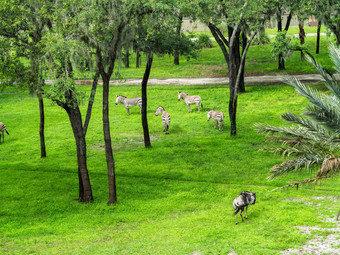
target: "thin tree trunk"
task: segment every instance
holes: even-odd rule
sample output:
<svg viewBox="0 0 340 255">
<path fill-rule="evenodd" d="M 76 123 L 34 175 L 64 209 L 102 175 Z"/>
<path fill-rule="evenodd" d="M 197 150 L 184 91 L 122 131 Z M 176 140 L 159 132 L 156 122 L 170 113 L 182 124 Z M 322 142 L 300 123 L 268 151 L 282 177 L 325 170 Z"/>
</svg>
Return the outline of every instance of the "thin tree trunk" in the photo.
<svg viewBox="0 0 340 255">
<path fill-rule="evenodd" d="M 116 188 L 115 167 L 115 163 L 113 155 L 111 137 L 110 133 L 109 112 L 109 77 L 105 75 L 102 74 L 103 82 L 103 126 L 105 146 L 106 161 L 107 163 L 108 175 L 109 195 L 109 199 L 107 203 L 107 205 L 115 204 L 117 201 Z"/>
<path fill-rule="evenodd" d="M 142 82 L 142 123 L 144 135 L 144 138 L 145 148 L 149 148 L 151 147 L 151 143 L 149 133 L 147 118 L 147 84 L 149 77 L 152 65 L 153 57 L 153 52 L 149 53 L 148 59 L 145 71 Z"/>
<path fill-rule="evenodd" d="M 317 33 L 316 49 L 316 54 L 319 54 L 320 44 L 320 38 L 321 26 L 321 22 L 322 21 L 318 20 Z"/>
<path fill-rule="evenodd" d="M 299 19 L 299 35 L 300 43 L 302 46 L 305 42 L 305 35 L 306 37 L 305 33 L 303 25 L 304 25 L 303 20 Z"/>
<path fill-rule="evenodd" d="M 45 135 L 44 137 L 45 118 L 44 113 L 44 106 L 43 99 L 41 93 L 42 92 L 38 92 L 39 107 L 40 117 L 39 133 L 40 139 L 41 157 L 41 158 L 45 158 L 46 156 Z"/>
<path fill-rule="evenodd" d="M 128 48 L 125 52 L 124 61 L 125 68 L 129 68 L 129 59 L 130 53 L 129 55 L 129 50 Z"/>
<path fill-rule="evenodd" d="M 183 19 L 184 18 L 180 15 L 178 18 L 178 22 L 176 28 L 176 34 L 179 38 L 181 31 L 182 23 Z M 174 54 L 174 65 L 179 65 L 179 58 L 180 54 L 179 49 L 175 49 Z"/>
<path fill-rule="evenodd" d="M 87 112 L 86 117 L 84 124 L 84 134 L 86 137 L 87 130 L 91 116 L 92 111 L 92 107 L 93 105 L 96 92 L 96 90 L 100 73 L 98 70 L 95 74 L 92 86 L 91 93 L 88 104 Z"/>
<path fill-rule="evenodd" d="M 136 68 L 139 68 L 141 64 L 141 55 L 139 50 L 137 50 L 136 53 Z"/>
<path fill-rule="evenodd" d="M 245 58 L 244 61 L 240 61 L 240 67 L 238 68 L 241 68 L 240 82 L 238 86 L 239 93 L 240 92 L 246 92 L 245 88 L 244 77 L 244 72 L 245 62 Z M 242 32 L 242 56 L 246 48 L 248 40 L 247 36 L 245 32 Z"/>
<path fill-rule="evenodd" d="M 92 202 L 93 200 L 92 190 L 88 173 L 87 164 L 86 145 L 86 141 L 84 132 L 82 124 L 82 119 L 79 107 L 72 108 L 65 106 L 64 108 L 68 114 L 71 124 L 74 136 L 76 141 L 77 153 L 78 170 L 79 186 L 79 201 L 86 203 Z"/>
</svg>

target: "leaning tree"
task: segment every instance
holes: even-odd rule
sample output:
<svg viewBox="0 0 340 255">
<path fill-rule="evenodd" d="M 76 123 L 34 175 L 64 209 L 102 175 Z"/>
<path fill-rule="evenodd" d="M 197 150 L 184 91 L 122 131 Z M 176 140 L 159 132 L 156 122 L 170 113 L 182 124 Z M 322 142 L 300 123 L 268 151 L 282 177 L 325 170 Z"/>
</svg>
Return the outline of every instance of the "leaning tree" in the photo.
<svg viewBox="0 0 340 255">
<path fill-rule="evenodd" d="M 325 80 L 324 84 L 329 93 L 325 94 L 321 93 L 317 90 L 306 86 L 299 81 L 291 77 L 285 77 L 284 81 L 288 84 L 294 87 L 298 94 L 308 99 L 309 104 L 302 117 L 292 113 L 281 114 L 281 118 L 285 120 L 288 124 L 294 124 L 288 127 L 277 127 L 266 124 L 255 124 L 259 133 L 265 133 L 269 140 L 279 145 L 271 147 L 265 149 L 286 155 L 289 158 L 282 163 L 274 166 L 270 169 L 270 173 L 269 180 L 295 170 L 302 169 L 309 169 L 313 166 L 321 166 L 317 172 L 315 177 L 286 185 L 285 187 L 298 185 L 311 182 L 315 182 L 322 179 L 339 176 L 340 165 L 340 87 L 334 75 L 330 72 L 322 67 L 311 58 L 308 58 L 311 63 L 322 76 Z M 336 71 L 340 74 L 340 48 L 330 46 L 330 54 L 335 66 Z"/>
</svg>

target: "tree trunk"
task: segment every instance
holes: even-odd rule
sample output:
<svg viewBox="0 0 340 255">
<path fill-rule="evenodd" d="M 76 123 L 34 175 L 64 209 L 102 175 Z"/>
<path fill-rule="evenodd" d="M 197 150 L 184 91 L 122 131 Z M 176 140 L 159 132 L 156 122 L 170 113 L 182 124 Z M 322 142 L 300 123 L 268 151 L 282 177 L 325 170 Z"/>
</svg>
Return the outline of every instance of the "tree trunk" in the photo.
<svg viewBox="0 0 340 255">
<path fill-rule="evenodd" d="M 178 22 L 176 28 L 176 34 L 179 38 L 181 31 L 181 30 L 183 18 L 181 15 L 179 15 L 178 20 Z M 179 58 L 180 54 L 179 49 L 175 49 L 174 54 L 174 65 L 179 65 Z"/>
<path fill-rule="evenodd" d="M 240 79 L 240 80 L 239 89 L 238 87 L 239 92 L 246 92 L 245 88 L 244 77 L 244 73 L 245 61 L 243 61 L 242 66 L 239 67 L 242 68 Z M 244 51 L 245 51 L 248 40 L 247 36 L 245 32 L 242 32 L 242 55 Z"/>
<path fill-rule="evenodd" d="M 145 71 L 142 82 L 142 123 L 144 135 L 144 138 L 145 148 L 149 148 L 151 147 L 151 143 L 149 133 L 147 118 L 147 84 L 149 77 L 152 65 L 153 57 L 153 52 L 149 53 L 148 59 Z"/>
<path fill-rule="evenodd" d="M 141 55 L 139 50 L 137 50 L 136 53 L 136 68 L 139 68 L 141 64 Z"/>
<path fill-rule="evenodd" d="M 91 116 L 93 103 L 94 103 L 94 99 L 96 92 L 96 90 L 100 73 L 98 70 L 95 74 L 92 86 L 91 93 L 88 104 L 87 112 L 86 117 L 84 124 L 84 134 L 86 137 L 87 130 Z"/>
<path fill-rule="evenodd" d="M 283 54 L 281 51 L 279 54 L 278 65 L 278 69 L 280 70 L 284 70 L 285 68 L 285 63 L 284 59 Z"/>
<path fill-rule="evenodd" d="M 129 51 L 128 48 L 125 52 L 124 61 L 125 68 L 129 68 L 129 59 L 130 53 L 129 55 Z"/>
<path fill-rule="evenodd" d="M 239 49 L 240 43 L 239 41 L 240 33 L 238 25 L 235 32 L 235 27 L 228 27 L 228 32 L 230 36 L 229 55 L 229 66 L 228 64 L 229 72 L 229 88 L 230 92 L 229 107 L 229 115 L 231 128 L 230 132 L 231 136 L 236 136 L 237 132 L 236 122 L 237 102 L 237 94 L 238 90 L 237 85 L 237 77 L 238 71 L 240 67 L 240 62 Z"/>
<path fill-rule="evenodd" d="M 44 110 L 44 106 L 43 99 L 41 93 L 42 92 L 38 92 L 39 107 L 40 117 L 39 133 L 40 137 L 41 159 L 46 157 L 46 150 L 44 132 L 45 123 Z"/>
<path fill-rule="evenodd" d="M 82 119 L 80 111 L 78 105 L 74 108 L 69 107 L 65 106 L 64 108 L 68 114 L 71 124 L 74 136 L 76 141 L 77 153 L 78 170 L 79 186 L 79 201 L 86 203 L 92 202 L 93 200 L 92 190 L 88 173 L 87 165 L 86 144 L 85 136 L 82 124 Z"/>
<path fill-rule="evenodd" d="M 317 33 L 316 49 L 316 54 L 319 54 L 320 44 L 320 36 L 321 26 L 321 22 L 322 21 L 318 20 Z"/>
<path fill-rule="evenodd" d="M 304 25 L 304 21 L 300 19 L 299 20 L 299 25 L 298 23 L 299 29 L 299 35 L 300 43 L 302 46 L 305 42 L 305 35 L 306 37 L 305 33 L 303 25 Z"/>
<path fill-rule="evenodd" d="M 116 188 L 115 167 L 115 163 L 113 155 L 111 137 L 110 133 L 109 112 L 109 76 L 105 75 L 102 74 L 103 82 L 103 126 L 105 146 L 105 150 L 106 158 L 108 173 L 109 197 L 109 199 L 107 203 L 107 205 L 115 204 L 117 201 Z"/>
</svg>

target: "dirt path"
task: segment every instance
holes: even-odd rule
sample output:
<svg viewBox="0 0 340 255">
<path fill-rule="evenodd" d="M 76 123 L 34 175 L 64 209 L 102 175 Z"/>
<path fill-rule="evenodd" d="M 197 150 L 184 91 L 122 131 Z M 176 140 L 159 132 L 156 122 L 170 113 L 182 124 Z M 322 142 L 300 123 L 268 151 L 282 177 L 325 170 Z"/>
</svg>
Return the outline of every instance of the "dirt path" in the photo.
<svg viewBox="0 0 340 255">
<path fill-rule="evenodd" d="M 148 79 L 148 85 L 179 85 L 177 86 L 186 85 L 227 85 L 229 82 L 229 78 L 225 77 L 220 77 L 216 78 L 179 78 L 157 79 Z M 245 77 L 245 83 L 250 84 L 275 84 L 282 83 L 282 76 L 278 75 L 273 75 L 271 76 L 251 76 Z M 318 82 L 323 81 L 321 75 L 317 74 L 302 74 L 298 75 L 289 75 L 295 77 L 302 82 L 308 83 L 309 82 Z M 142 79 L 128 79 L 124 80 L 111 80 L 110 83 L 112 85 L 141 85 Z M 76 80 L 76 84 L 81 85 L 92 85 L 92 80 Z M 52 84 L 53 80 L 45 80 L 45 84 Z M 336 79 L 340 81 L 340 75 L 335 75 Z M 102 81 L 99 81 L 98 85 L 102 85 Z"/>
</svg>

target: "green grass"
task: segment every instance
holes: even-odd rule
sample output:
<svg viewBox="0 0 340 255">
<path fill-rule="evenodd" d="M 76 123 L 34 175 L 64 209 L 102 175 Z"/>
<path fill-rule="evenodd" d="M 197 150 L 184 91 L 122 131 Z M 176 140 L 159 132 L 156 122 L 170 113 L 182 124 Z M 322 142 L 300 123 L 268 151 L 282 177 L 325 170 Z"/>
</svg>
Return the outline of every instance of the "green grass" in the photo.
<svg viewBox="0 0 340 255">
<path fill-rule="evenodd" d="M 333 217 L 339 209 L 340 200 L 315 200 L 312 196 L 335 196 L 340 193 L 339 178 L 327 181 L 320 186 L 307 185 L 299 189 L 271 192 L 273 188 L 314 175 L 305 171 L 295 172 L 272 181 L 267 181 L 268 169 L 282 160 L 279 156 L 258 150 L 263 146 L 265 138 L 254 131 L 253 123 L 260 122 L 281 125 L 280 114 L 288 111 L 299 113 L 308 103 L 287 86 L 257 86 L 247 87 L 247 92 L 239 95 L 238 114 L 238 136 L 230 137 L 229 121 L 226 117 L 224 133 L 214 130 L 212 122 L 207 122 L 205 112 L 197 113 L 196 108 L 189 114 L 183 101 L 177 102 L 177 90 L 201 95 L 205 109 L 223 110 L 227 116 L 228 87 L 222 86 L 148 86 L 148 120 L 152 143 L 152 149 L 145 149 L 143 145 L 141 119 L 138 108 L 132 108 L 128 117 L 122 105 L 114 105 L 114 94 L 122 94 L 131 97 L 140 95 L 140 86 L 111 86 L 110 122 L 117 175 L 118 204 L 110 207 L 106 206 L 108 195 L 106 166 L 103 145 L 101 110 L 101 99 L 102 87 L 99 87 L 87 136 L 89 172 L 95 200 L 90 204 L 77 203 L 77 170 L 75 144 L 67 114 L 60 108 L 45 101 L 46 111 L 46 131 L 47 159 L 40 159 L 38 125 L 38 103 L 36 99 L 24 94 L 0 94 L 1 110 L 1 121 L 5 122 L 10 134 L 0 146 L 0 254 L 190 254 L 196 251 L 206 254 L 225 254 L 232 250 L 239 254 L 278 254 L 279 250 L 301 245 L 312 237 L 301 235 L 296 226 L 317 226 L 328 227 L 333 225 L 325 222 L 318 216 Z M 232 207 L 233 199 L 243 190 L 257 191 L 257 203 L 248 210 L 249 219 L 236 225 Z M 161 118 L 153 115 L 160 103 L 171 115 L 170 135 L 163 135 Z M 90 88 L 85 86 L 78 88 L 89 93 Z M 81 108 L 85 114 L 85 106 Z"/>
<path fill-rule="evenodd" d="M 222 53 L 216 42 L 213 42 L 213 48 L 203 49 L 200 53 L 198 58 L 188 60 L 184 57 L 180 57 L 180 65 L 173 65 L 173 57 L 168 55 L 162 56 L 155 56 L 150 76 L 150 78 L 157 78 L 161 79 L 168 78 L 184 78 L 207 77 L 228 77 L 228 69 Z M 315 69 L 306 61 L 302 60 L 299 52 L 293 53 L 291 57 L 286 60 L 286 70 L 282 71 L 278 71 L 278 62 L 271 53 L 272 49 L 271 45 L 261 45 L 259 46 L 251 46 L 247 54 L 245 73 L 246 76 L 259 75 L 273 75 L 285 73 L 294 74 L 301 73 L 305 74 L 311 73 L 315 73 Z M 305 44 L 309 50 L 324 67 L 333 70 L 328 51 L 329 39 L 325 36 L 321 36 L 320 51 L 318 55 L 314 54 L 316 42 L 316 36 L 312 37 L 306 37 Z M 146 57 L 142 57 L 142 64 L 140 68 L 135 68 L 135 56 L 133 53 L 130 59 L 130 68 L 125 68 L 123 63 L 117 63 L 117 70 L 119 66 L 120 75 L 122 79 L 137 78 L 142 79 L 145 71 Z M 76 76 L 79 79 L 92 79 L 92 74 L 87 72 L 83 73 L 77 73 Z"/>
<path fill-rule="evenodd" d="M 313 33 L 317 33 L 317 26 L 312 27 L 308 26 L 304 26 L 304 30 L 306 34 Z M 299 34 L 299 27 L 295 26 L 296 27 L 289 27 L 287 34 L 291 35 L 294 34 Z M 266 34 L 271 35 L 276 35 L 277 33 L 277 28 L 267 28 L 266 30 Z M 327 28 L 326 27 L 322 25 L 321 28 L 320 32 L 322 33 L 326 33 L 327 32 Z"/>
</svg>

